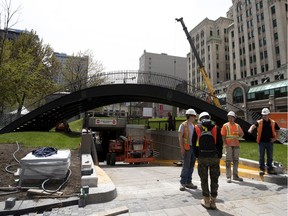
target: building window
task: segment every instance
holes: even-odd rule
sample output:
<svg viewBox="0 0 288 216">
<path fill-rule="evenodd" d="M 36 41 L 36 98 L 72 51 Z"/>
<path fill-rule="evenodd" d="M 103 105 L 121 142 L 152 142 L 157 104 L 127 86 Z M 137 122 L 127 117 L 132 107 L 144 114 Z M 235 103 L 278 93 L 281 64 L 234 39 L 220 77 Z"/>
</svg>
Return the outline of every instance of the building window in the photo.
<svg viewBox="0 0 288 216">
<path fill-rule="evenodd" d="M 279 75 L 275 75 L 274 79 L 276 80 L 274 81 L 279 80 L 284 80 L 284 74 L 277 74 Z"/>
<path fill-rule="evenodd" d="M 258 3 L 260 4 L 260 8 L 263 8 L 263 2 L 261 1 Z"/>
<path fill-rule="evenodd" d="M 233 92 L 233 103 L 243 103 L 244 99 L 243 98 L 243 92 L 241 88 L 240 87 L 236 88 Z"/>
<path fill-rule="evenodd" d="M 210 36 L 213 36 L 213 31 L 210 31 Z"/>
<path fill-rule="evenodd" d="M 269 82 L 270 82 L 270 78 L 269 77 L 265 77 L 267 78 L 264 78 L 260 81 L 262 81 L 262 84 Z"/>
<path fill-rule="evenodd" d="M 271 14 L 275 14 L 275 6 L 272 6 L 271 9 Z"/>
<path fill-rule="evenodd" d="M 275 18 L 272 22 L 273 23 L 273 27 L 277 27 L 277 22 Z"/>
<path fill-rule="evenodd" d="M 260 60 L 263 60 L 264 57 L 263 52 L 260 52 Z"/>
<path fill-rule="evenodd" d="M 278 56 L 280 54 L 280 50 L 278 45 L 276 48 L 275 46 L 275 51 Z"/>
<path fill-rule="evenodd" d="M 281 66 L 281 61 L 279 59 L 277 62 L 277 68 L 280 68 Z"/>
<path fill-rule="evenodd" d="M 258 80 L 254 80 L 256 81 L 251 81 L 251 86 L 258 85 Z"/>
<path fill-rule="evenodd" d="M 267 59 L 268 58 L 268 54 L 266 49 L 264 52 L 264 58 Z"/>
<path fill-rule="evenodd" d="M 277 41 L 278 41 L 278 33 L 276 33 L 278 32 L 274 33 L 274 40 Z"/>
</svg>

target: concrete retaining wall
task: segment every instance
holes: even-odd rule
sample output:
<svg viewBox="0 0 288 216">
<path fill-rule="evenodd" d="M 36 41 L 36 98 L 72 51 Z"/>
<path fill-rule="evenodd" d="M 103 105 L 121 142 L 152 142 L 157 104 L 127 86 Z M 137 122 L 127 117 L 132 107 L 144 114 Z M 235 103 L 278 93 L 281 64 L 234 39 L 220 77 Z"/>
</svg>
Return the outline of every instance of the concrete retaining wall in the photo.
<svg viewBox="0 0 288 216">
<path fill-rule="evenodd" d="M 150 130 L 146 130 L 147 137 L 148 137 L 153 141 L 155 150 L 160 153 L 158 157 L 157 155 L 157 159 L 166 160 L 164 159 L 173 160 L 182 160 L 178 139 L 178 132 L 176 131 L 168 131 Z"/>
</svg>

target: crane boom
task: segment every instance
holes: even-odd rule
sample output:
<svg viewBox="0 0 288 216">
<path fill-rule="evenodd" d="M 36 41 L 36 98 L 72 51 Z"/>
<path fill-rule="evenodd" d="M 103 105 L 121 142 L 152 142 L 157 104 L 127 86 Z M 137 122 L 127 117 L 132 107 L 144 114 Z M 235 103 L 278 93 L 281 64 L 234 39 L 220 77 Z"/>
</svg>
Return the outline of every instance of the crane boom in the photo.
<svg viewBox="0 0 288 216">
<path fill-rule="evenodd" d="M 187 29 L 187 28 L 184 23 L 183 19 L 182 17 L 178 19 L 176 18 L 175 20 L 181 23 L 181 24 L 189 42 L 193 52 L 196 58 L 200 68 L 199 68 L 202 75 L 205 83 L 209 91 L 209 92 L 213 98 L 213 101 L 216 106 L 220 108 L 221 108 L 221 106 L 219 100 L 216 95 L 215 91 L 211 82 L 209 78 L 209 77 L 206 72 L 203 64 L 198 54 L 191 37 Z"/>
</svg>

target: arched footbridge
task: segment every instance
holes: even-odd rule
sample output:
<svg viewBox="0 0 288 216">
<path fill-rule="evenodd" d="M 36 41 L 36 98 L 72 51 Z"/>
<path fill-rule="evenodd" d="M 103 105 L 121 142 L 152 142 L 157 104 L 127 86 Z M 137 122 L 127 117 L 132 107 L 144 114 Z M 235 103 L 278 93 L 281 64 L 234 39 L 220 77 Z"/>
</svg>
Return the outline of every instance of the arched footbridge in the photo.
<svg viewBox="0 0 288 216">
<path fill-rule="evenodd" d="M 207 111 L 219 126 L 227 122 L 227 111 L 217 107 L 201 99 L 201 95 L 206 92 L 200 90 L 190 85 L 185 81 L 177 78 L 161 74 L 140 72 L 118 72 L 116 73 L 106 73 L 101 76 L 105 76 L 102 83 L 95 86 L 88 87 L 62 96 L 33 110 L 27 114 L 6 125 L 0 130 L 0 134 L 21 131 L 48 131 L 54 127 L 59 122 L 64 119 L 68 119 L 92 109 L 112 104 L 124 102 L 152 102 L 166 104 L 185 109 L 194 108 L 198 114 L 203 111 Z M 242 119 L 237 118 L 237 122 L 241 125 L 245 133 L 244 139 L 249 140 L 255 140 L 255 137 L 247 132 L 251 124 Z"/>
</svg>

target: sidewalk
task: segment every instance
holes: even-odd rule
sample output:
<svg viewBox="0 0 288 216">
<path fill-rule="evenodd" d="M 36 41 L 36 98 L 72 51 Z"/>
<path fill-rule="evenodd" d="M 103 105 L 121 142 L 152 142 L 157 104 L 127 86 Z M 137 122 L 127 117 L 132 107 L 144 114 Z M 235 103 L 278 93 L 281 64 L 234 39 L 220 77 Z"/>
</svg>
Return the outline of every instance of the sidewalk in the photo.
<svg viewBox="0 0 288 216">
<path fill-rule="evenodd" d="M 94 190 L 102 191 L 98 198 L 110 196 L 117 194 L 116 198 L 112 197 L 111 201 L 101 202 L 100 198 L 97 203 L 79 207 L 76 197 L 70 199 L 70 205 L 63 205 L 63 201 L 57 200 L 43 200 L 36 202 L 32 200 L 22 201 L 18 206 L 35 207 L 41 204 L 46 204 L 47 208 L 41 213 L 37 214 L 36 207 L 34 213 L 26 213 L 23 215 L 46 215 L 44 216 L 73 215 L 83 216 L 89 215 L 93 216 L 116 215 L 111 213 L 112 210 L 125 209 L 128 211 L 120 215 L 127 216 L 139 216 L 150 215 L 154 216 L 217 215 L 244 215 L 268 215 L 287 216 L 287 185 L 283 186 L 263 181 L 259 176 L 257 168 L 249 167 L 245 165 L 240 165 L 239 170 L 239 176 L 245 178 L 243 182 L 232 181 L 232 183 L 227 183 L 225 173 L 225 168 L 221 161 L 221 175 L 219 179 L 219 192 L 216 203 L 219 210 L 207 210 L 200 205 L 200 201 L 202 198 L 201 183 L 196 168 L 193 174 L 193 183 L 197 185 L 199 189 L 182 191 L 179 190 L 179 176 L 181 171 L 181 167 L 177 167 L 172 161 L 156 161 L 152 164 L 148 165 L 132 165 L 120 163 L 115 166 L 107 166 L 102 164 L 97 168 L 99 173 L 99 189 Z M 5 208 L 3 201 L 0 205 L 0 211 Z M 53 202 L 51 206 L 47 204 Z"/>
</svg>

